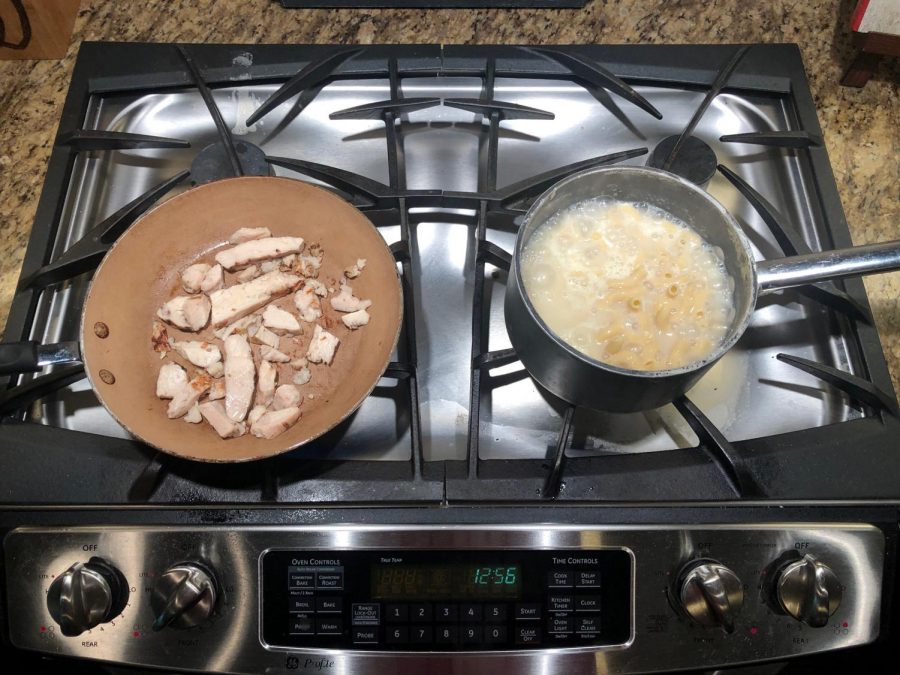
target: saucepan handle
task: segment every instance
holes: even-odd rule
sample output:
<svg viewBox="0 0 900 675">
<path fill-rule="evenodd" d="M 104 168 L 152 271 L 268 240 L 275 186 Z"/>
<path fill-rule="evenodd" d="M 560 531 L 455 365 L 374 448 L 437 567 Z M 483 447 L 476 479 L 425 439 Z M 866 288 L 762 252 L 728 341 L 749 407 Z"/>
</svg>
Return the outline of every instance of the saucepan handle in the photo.
<svg viewBox="0 0 900 675">
<path fill-rule="evenodd" d="M 44 366 L 54 364 L 74 363 L 82 361 L 78 342 L 66 342 L 43 345 L 36 341 L 23 341 L 21 342 L 0 343 L 0 375 L 7 375 L 34 372 L 41 370 Z"/>
<path fill-rule="evenodd" d="M 850 248 L 819 252 L 803 255 L 758 262 L 756 265 L 759 291 L 760 295 L 786 288 L 794 287 L 816 282 L 850 277 L 854 277 L 900 270 L 900 241 L 895 240 Z"/>
</svg>

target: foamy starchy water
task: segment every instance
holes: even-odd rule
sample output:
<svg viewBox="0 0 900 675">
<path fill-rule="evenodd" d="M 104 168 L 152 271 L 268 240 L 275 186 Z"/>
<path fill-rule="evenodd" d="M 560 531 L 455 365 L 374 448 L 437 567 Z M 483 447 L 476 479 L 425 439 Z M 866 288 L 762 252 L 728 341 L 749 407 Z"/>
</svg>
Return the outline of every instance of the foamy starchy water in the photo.
<svg viewBox="0 0 900 675">
<path fill-rule="evenodd" d="M 649 204 L 593 199 L 571 205 L 538 227 L 526 244 L 520 264 L 526 292 L 546 325 L 566 342 L 587 355 L 608 364 L 638 370 L 664 370 L 684 366 L 702 360 L 720 344 L 732 321 L 734 284 L 725 267 L 720 249 L 714 248 L 684 222 Z"/>
</svg>

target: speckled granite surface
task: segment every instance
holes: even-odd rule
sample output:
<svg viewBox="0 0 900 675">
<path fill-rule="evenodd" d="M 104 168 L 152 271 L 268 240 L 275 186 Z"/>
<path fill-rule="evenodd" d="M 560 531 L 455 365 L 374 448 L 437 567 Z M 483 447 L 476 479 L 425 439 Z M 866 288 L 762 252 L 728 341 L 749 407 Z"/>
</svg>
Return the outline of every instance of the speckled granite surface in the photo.
<svg viewBox="0 0 900 675">
<path fill-rule="evenodd" d="M 83 0 L 68 55 L 62 61 L 0 62 L 0 324 L 4 323 L 19 271 L 78 44 L 82 40 L 155 41 L 164 42 L 379 43 L 681 43 L 796 42 L 800 44 L 847 218 L 856 244 L 900 237 L 900 90 L 900 60 L 885 61 L 872 81 L 862 90 L 843 89 L 837 84 L 853 50 L 845 30 L 854 0 L 810 0 L 800 3 L 778 0 L 750 3 L 740 0 L 594 0 L 581 10 L 285 10 L 273 0 Z M 900 273 L 870 278 L 866 283 L 896 388 L 900 389 Z"/>
</svg>

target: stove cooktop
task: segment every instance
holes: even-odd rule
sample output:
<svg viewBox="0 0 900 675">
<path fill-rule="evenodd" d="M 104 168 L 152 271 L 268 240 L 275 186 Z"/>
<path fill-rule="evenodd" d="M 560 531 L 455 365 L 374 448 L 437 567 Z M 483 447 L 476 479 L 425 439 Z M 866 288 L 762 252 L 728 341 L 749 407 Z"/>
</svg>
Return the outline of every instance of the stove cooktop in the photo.
<svg viewBox="0 0 900 675">
<path fill-rule="evenodd" d="M 502 298 L 518 218 L 544 189 L 577 169 L 605 164 L 659 165 L 678 137 L 684 137 L 671 169 L 701 183 L 742 223 L 759 259 L 851 245 L 798 51 L 791 45 L 713 46 L 463 47 L 190 46 L 86 43 L 79 54 L 6 334 L 7 339 L 75 340 L 91 271 L 118 234 L 154 203 L 200 183 L 234 174 L 232 156 L 243 173 L 286 176 L 330 186 L 365 211 L 389 242 L 402 271 L 406 308 L 401 344 L 379 387 L 348 422 L 314 443 L 272 460 L 241 467 L 200 465 L 170 458 L 132 440 L 98 403 L 78 366 L 60 367 L 13 381 L 0 399 L 0 440 L 8 469 L 0 478 L 0 500 L 14 504 L 265 503 L 597 502 L 898 499 L 900 468 L 895 446 L 898 408 L 861 282 L 854 280 L 787 291 L 763 301 L 742 341 L 681 402 L 643 414 L 609 414 L 569 406 L 536 386 L 516 359 L 504 328 Z"/>
</svg>

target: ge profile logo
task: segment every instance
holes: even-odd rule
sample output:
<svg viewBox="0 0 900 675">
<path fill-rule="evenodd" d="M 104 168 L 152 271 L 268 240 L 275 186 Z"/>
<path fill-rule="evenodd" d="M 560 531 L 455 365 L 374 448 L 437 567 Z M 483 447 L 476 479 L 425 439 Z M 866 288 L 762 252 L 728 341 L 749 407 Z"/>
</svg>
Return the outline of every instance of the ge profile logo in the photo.
<svg viewBox="0 0 900 675">
<path fill-rule="evenodd" d="M 299 667 L 299 658 L 295 656 L 287 656 L 285 665 L 288 670 L 297 670 Z"/>
</svg>

